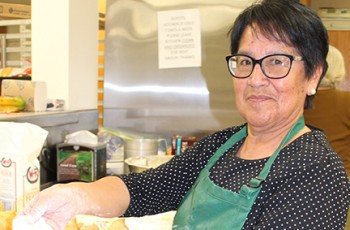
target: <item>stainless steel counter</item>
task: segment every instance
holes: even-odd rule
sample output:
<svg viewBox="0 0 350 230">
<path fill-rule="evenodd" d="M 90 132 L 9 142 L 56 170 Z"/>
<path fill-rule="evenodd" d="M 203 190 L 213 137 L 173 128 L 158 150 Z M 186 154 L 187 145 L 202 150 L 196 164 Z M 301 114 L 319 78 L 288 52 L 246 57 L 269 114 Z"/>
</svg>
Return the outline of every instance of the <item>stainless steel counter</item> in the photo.
<svg viewBox="0 0 350 230">
<path fill-rule="evenodd" d="M 43 185 L 57 181 L 56 180 L 56 145 L 64 142 L 65 136 L 70 133 L 81 130 L 88 130 L 94 133 L 97 133 L 98 127 L 98 113 L 97 109 L 89 109 L 91 110 L 67 111 L 34 112 L 28 112 L 12 114 L 0 114 L 0 121 L 27 122 L 37 125 L 41 127 L 49 132 L 46 143 L 39 157 L 41 165 L 41 184 Z"/>
</svg>

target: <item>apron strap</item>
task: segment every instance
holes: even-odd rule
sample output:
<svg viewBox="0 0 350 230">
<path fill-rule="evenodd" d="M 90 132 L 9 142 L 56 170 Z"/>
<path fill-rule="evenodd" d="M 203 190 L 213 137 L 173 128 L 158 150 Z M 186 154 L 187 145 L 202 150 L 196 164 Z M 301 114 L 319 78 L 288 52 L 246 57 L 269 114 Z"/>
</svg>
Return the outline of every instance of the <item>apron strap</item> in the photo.
<svg viewBox="0 0 350 230">
<path fill-rule="evenodd" d="M 272 166 L 280 151 L 296 134 L 304 128 L 305 124 L 304 120 L 304 116 L 301 116 L 297 121 L 292 128 L 284 138 L 274 153 L 273 153 L 265 164 L 264 167 L 257 177 L 251 179 L 249 183 L 249 187 L 257 188 L 258 187 L 264 182 L 268 175 Z"/>
<path fill-rule="evenodd" d="M 217 151 L 209 160 L 205 168 L 206 168 L 210 169 L 222 155 L 236 143 L 245 137 L 246 137 L 247 133 L 247 125 L 244 125 L 241 130 L 240 130 L 234 135 L 229 138 Z"/>
</svg>

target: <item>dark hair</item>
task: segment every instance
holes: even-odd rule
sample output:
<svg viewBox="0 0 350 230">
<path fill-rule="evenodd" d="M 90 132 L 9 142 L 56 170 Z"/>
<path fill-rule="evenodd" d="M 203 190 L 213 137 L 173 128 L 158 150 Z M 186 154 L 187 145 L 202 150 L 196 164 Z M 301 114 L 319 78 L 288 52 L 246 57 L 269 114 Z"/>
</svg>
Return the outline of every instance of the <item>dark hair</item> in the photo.
<svg viewBox="0 0 350 230">
<path fill-rule="evenodd" d="M 254 26 L 263 32 L 264 36 L 269 39 L 281 42 L 292 47 L 296 48 L 299 53 L 304 59 L 304 66 L 307 79 L 316 71 L 316 67 L 320 66 L 324 69 L 321 76 L 321 80 L 329 67 L 326 60 L 329 44 L 327 31 L 318 15 L 312 10 L 295 0 L 262 0 L 256 2 L 242 12 L 238 16 L 229 32 L 231 40 L 231 54 L 237 53 L 243 31 L 249 26 Z M 308 108 L 312 107 L 312 100 L 314 96 L 306 96 L 304 108 Z"/>
</svg>

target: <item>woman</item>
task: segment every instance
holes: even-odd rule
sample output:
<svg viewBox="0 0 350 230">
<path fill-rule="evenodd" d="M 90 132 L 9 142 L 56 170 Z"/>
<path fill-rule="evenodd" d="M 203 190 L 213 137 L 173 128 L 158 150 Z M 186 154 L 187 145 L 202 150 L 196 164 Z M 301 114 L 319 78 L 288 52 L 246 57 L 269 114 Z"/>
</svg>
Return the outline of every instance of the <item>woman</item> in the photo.
<svg viewBox="0 0 350 230">
<path fill-rule="evenodd" d="M 330 46 L 328 55 L 327 56 L 327 60 L 329 68 L 321 82 L 313 103 L 315 108 L 304 111 L 305 121 L 306 123 L 319 128 L 324 131 L 331 145 L 344 162 L 344 163 L 348 176 L 350 176 L 350 96 L 350 92 L 338 90 L 338 85 L 344 81 L 346 77 L 346 70 L 343 56 L 337 48 Z"/>
<path fill-rule="evenodd" d="M 56 229 L 61 229 L 77 212 L 107 217 L 123 215 L 128 216 L 138 216 L 154 214 L 171 210 L 177 210 L 173 225 L 173 229 L 342 229 L 345 223 L 346 213 L 349 206 L 349 185 L 342 162 L 330 146 L 325 136 L 321 131 L 305 126 L 303 119 L 304 106 L 309 106 L 318 83 L 327 69 L 326 57 L 328 50 L 328 41 L 327 32 L 318 16 L 306 7 L 293 0 L 263 0 L 244 10 L 238 17 L 231 30 L 231 55 L 226 58 L 231 72 L 237 107 L 247 123 L 241 126 L 228 128 L 208 136 L 166 164 L 139 174 L 131 174 L 118 177 L 107 177 L 92 183 L 77 183 L 55 186 L 41 192 L 25 209 L 24 215 L 35 220 L 43 219 Z"/>
</svg>

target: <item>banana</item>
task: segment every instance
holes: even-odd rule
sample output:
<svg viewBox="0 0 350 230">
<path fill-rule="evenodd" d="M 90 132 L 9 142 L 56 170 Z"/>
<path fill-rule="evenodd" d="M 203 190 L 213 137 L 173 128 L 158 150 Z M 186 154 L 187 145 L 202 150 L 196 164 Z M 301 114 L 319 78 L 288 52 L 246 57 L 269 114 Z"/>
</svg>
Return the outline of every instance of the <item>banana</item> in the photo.
<svg viewBox="0 0 350 230">
<path fill-rule="evenodd" d="M 25 100 L 21 97 L 4 96 L 0 96 L 0 112 L 7 113 L 24 111 L 25 109 Z"/>
</svg>

